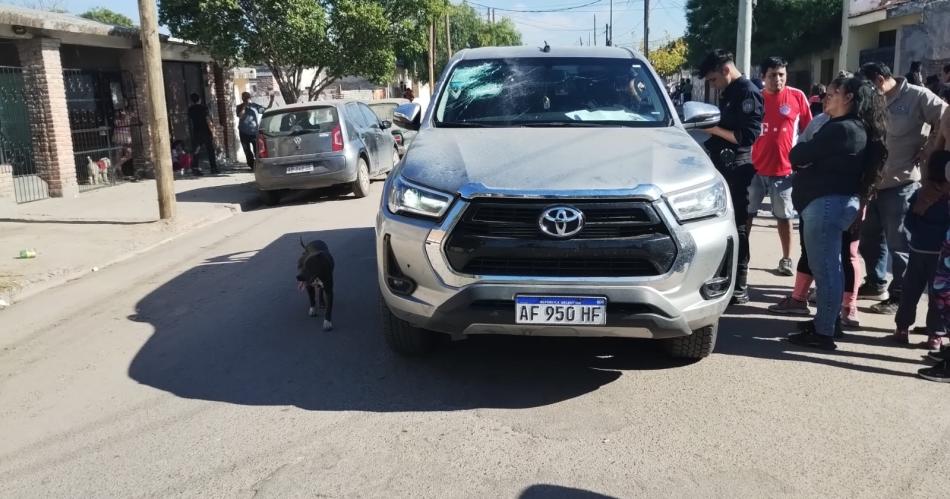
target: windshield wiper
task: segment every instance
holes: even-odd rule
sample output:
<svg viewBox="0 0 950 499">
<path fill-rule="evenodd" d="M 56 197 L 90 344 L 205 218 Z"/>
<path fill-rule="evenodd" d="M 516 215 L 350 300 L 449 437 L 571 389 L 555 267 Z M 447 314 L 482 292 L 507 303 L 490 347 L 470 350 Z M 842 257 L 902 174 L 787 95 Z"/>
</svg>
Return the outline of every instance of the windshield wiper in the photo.
<svg viewBox="0 0 950 499">
<path fill-rule="evenodd" d="M 619 123 L 615 125 L 613 124 L 609 124 L 589 122 L 559 122 L 561 121 L 543 122 L 527 122 L 519 123 L 518 126 L 525 127 L 606 127 L 619 126 Z"/>
<path fill-rule="evenodd" d="M 457 121 L 455 122 L 439 122 L 438 127 L 455 128 L 484 128 L 496 126 L 496 125 L 478 122 L 460 121 L 462 122 Z"/>
</svg>

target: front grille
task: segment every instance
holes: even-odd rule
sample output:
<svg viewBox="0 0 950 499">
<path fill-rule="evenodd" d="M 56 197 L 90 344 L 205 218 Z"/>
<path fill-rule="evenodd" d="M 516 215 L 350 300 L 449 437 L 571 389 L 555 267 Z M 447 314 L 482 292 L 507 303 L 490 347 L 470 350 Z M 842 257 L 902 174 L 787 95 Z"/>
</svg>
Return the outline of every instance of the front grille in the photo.
<svg viewBox="0 0 950 499">
<path fill-rule="evenodd" d="M 453 269 L 466 274 L 557 277 L 621 277 L 661 275 L 670 269 L 676 254 L 675 244 L 667 228 L 650 203 L 641 201 L 595 200 L 562 200 L 550 201 L 528 200 L 475 200 L 469 206 L 451 233 L 446 245 L 446 254 Z M 580 233 L 569 239 L 555 239 L 541 232 L 538 222 L 543 211 L 552 205 L 567 205 L 584 212 L 585 224 Z"/>
</svg>

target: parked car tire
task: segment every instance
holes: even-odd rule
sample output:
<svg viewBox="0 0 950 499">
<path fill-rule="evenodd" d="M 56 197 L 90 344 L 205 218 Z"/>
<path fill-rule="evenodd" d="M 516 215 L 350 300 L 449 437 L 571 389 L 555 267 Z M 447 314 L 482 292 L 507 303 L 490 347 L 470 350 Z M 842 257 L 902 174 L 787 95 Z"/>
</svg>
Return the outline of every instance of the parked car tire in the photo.
<svg viewBox="0 0 950 499">
<path fill-rule="evenodd" d="M 357 178 L 351 185 L 351 189 L 355 196 L 355 197 L 360 198 L 366 197 L 369 193 L 370 189 L 370 180 L 368 164 L 362 156 L 358 159 Z"/>
<path fill-rule="evenodd" d="M 698 360 L 706 357 L 710 355 L 714 349 L 717 338 L 718 327 L 718 323 L 698 329 L 688 336 L 675 338 L 666 341 L 670 354 L 675 358 Z"/>
<path fill-rule="evenodd" d="M 267 206 L 274 206 L 278 204 L 280 200 L 281 195 L 280 191 L 272 190 L 262 190 L 258 192 L 262 202 Z"/>
<path fill-rule="evenodd" d="M 401 355 L 411 357 L 425 355 L 433 350 L 435 343 L 435 333 L 413 326 L 407 322 L 400 319 L 393 314 L 382 299 L 380 299 L 383 332 L 386 342 L 392 350 Z"/>
</svg>

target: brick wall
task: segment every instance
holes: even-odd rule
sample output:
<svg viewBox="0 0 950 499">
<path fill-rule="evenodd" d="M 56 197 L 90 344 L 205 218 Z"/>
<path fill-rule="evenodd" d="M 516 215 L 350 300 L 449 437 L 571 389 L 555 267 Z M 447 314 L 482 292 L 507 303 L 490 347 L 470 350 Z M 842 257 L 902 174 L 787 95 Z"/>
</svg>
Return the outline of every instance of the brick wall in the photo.
<svg viewBox="0 0 950 499">
<path fill-rule="evenodd" d="M 120 61 L 121 68 L 132 75 L 135 103 L 137 118 L 134 122 L 139 124 L 138 133 L 132 132 L 133 146 L 133 160 L 137 170 L 142 172 L 149 177 L 154 177 L 154 165 L 152 161 L 152 133 L 146 71 L 143 51 L 139 49 L 123 51 Z"/>
<path fill-rule="evenodd" d="M 38 174 L 48 183 L 50 196 L 55 197 L 74 197 L 78 195 L 78 187 L 74 160 L 72 139 L 67 108 L 59 40 L 46 38 L 35 38 L 28 40 L 17 40 L 16 44 L 24 74 L 26 86 L 34 91 L 33 98 L 28 99 L 28 111 L 30 115 L 32 140 L 34 151 L 34 159 Z"/>
<path fill-rule="evenodd" d="M 224 141 L 220 143 L 224 150 L 229 163 L 235 163 L 237 159 L 237 151 L 238 141 L 235 135 L 236 123 L 234 86 L 230 71 L 217 64 L 213 64 L 214 86 L 218 110 L 219 124 L 221 128 L 221 135 Z"/>
</svg>

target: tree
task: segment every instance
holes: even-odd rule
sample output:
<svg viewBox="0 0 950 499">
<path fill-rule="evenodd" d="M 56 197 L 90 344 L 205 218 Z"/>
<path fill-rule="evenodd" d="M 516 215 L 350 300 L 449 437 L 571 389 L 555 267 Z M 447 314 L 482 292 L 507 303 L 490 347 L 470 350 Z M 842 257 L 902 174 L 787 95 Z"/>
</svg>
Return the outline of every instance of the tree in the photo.
<svg viewBox="0 0 950 499">
<path fill-rule="evenodd" d="M 687 47 L 684 38 L 678 38 L 651 52 L 649 56 L 649 60 L 659 75 L 666 78 L 672 77 L 681 71 L 686 64 L 686 57 Z"/>
<path fill-rule="evenodd" d="M 100 22 L 106 24 L 130 28 L 135 26 L 132 20 L 126 16 L 103 7 L 95 7 L 81 14 L 80 17 Z"/>
<path fill-rule="evenodd" d="M 394 67 L 397 48 L 406 45 L 413 47 L 418 43 L 421 20 L 429 18 L 429 12 L 442 4 L 442 0 L 202 0 L 162 0 L 160 4 L 160 21 L 169 28 L 173 35 L 193 41 L 206 50 L 216 59 L 227 64 L 265 64 L 271 71 L 286 103 L 292 103 L 300 100 L 302 85 L 306 85 L 307 97 L 312 100 L 339 78 L 348 75 L 360 75 L 378 83 L 390 79 Z M 315 75 L 310 82 L 302 82 L 306 69 L 316 69 Z"/>
<path fill-rule="evenodd" d="M 830 47 L 835 40 L 840 39 L 840 26 L 842 7 L 840 0 L 758 0 L 753 17 L 752 50 L 753 63 L 767 56 L 778 55 L 792 61 L 799 57 Z M 738 5 L 737 0 L 688 0 L 686 4 L 687 31 L 684 37 L 687 45 L 687 58 L 690 64 L 696 65 L 711 50 L 717 48 L 735 50 L 736 44 Z"/>
</svg>

